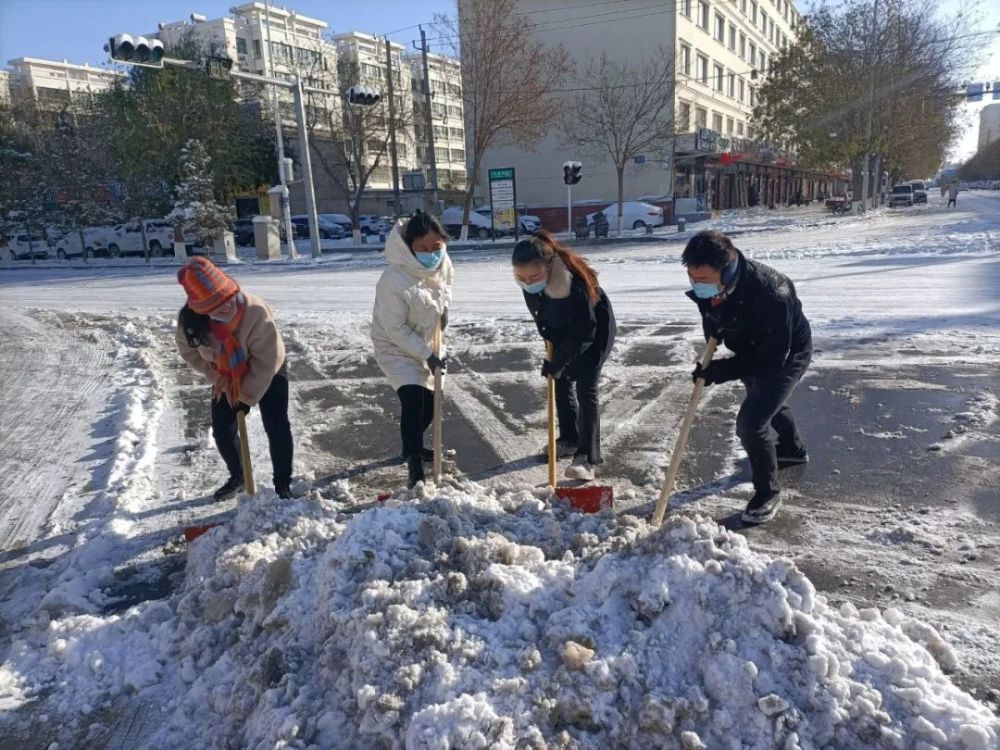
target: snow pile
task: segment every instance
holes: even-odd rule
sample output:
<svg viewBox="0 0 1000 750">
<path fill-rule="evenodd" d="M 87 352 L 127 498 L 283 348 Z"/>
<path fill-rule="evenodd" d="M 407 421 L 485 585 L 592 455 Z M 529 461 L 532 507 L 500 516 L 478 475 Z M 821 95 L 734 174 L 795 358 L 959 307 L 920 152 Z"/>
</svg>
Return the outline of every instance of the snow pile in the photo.
<svg viewBox="0 0 1000 750">
<path fill-rule="evenodd" d="M 954 686 L 942 671 L 956 668 L 955 654 L 933 629 L 898 612 L 831 607 L 792 563 L 752 552 L 744 539 L 703 518 L 673 517 L 658 531 L 633 516 L 577 515 L 532 489 L 489 490 L 464 482 L 426 497 L 400 498 L 384 506 L 359 511 L 344 484 L 299 501 L 281 502 L 267 492 L 242 502 L 234 519 L 191 544 L 184 590 L 168 602 L 148 603 L 116 618 L 81 616 L 55 622 L 30 640 L 16 642 L 0 672 L 0 686 L 16 684 L 19 701 L 55 690 L 52 710 L 65 722 L 130 691 L 155 698 L 165 714 L 150 747 L 188 747 L 193 736 L 225 747 L 586 748 L 925 748 L 996 749 L 1000 723 L 984 706 Z"/>
</svg>

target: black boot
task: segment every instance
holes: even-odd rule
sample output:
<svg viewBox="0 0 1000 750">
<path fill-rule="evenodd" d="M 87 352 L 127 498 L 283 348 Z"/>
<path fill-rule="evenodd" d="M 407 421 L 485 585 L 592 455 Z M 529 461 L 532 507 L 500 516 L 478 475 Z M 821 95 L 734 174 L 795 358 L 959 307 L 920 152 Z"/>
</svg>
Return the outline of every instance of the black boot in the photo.
<svg viewBox="0 0 1000 750">
<path fill-rule="evenodd" d="M 408 488 L 412 488 L 419 482 L 424 481 L 425 478 L 423 462 L 423 457 L 419 454 L 408 457 L 407 461 L 408 471 Z"/>
<path fill-rule="evenodd" d="M 240 492 L 244 491 L 245 485 L 243 478 L 231 476 L 213 495 L 214 500 L 219 501 L 230 499 L 234 497 Z"/>
<path fill-rule="evenodd" d="M 746 507 L 741 518 L 744 523 L 753 525 L 765 523 L 773 518 L 782 504 L 782 498 L 780 492 L 756 492 Z"/>
</svg>

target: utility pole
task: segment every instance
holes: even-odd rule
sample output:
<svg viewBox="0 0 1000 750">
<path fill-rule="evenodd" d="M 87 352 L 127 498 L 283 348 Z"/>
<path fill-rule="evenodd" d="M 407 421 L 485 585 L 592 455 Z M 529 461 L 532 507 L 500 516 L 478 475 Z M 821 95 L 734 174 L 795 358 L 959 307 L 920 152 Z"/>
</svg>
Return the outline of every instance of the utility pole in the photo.
<svg viewBox="0 0 1000 750">
<path fill-rule="evenodd" d="M 869 46 L 872 53 L 868 61 L 870 77 L 869 88 L 869 104 L 867 118 L 862 190 L 862 205 L 864 209 L 868 210 L 869 193 L 870 159 L 871 141 L 872 137 L 875 78 L 874 65 L 875 46 L 877 39 L 878 7 L 878 0 L 873 0 L 873 18 L 872 31 Z"/>
<path fill-rule="evenodd" d="M 299 147 L 301 154 L 308 222 L 310 233 L 310 245 L 313 258 L 319 258 L 322 254 L 321 242 L 316 205 L 309 147 L 303 89 L 300 75 L 295 75 L 293 92 L 299 137 Z"/>
<path fill-rule="evenodd" d="M 392 180 L 394 199 L 394 218 L 398 218 L 402 213 L 400 190 L 396 133 L 393 71 L 391 43 L 387 35 L 385 38 L 386 54 L 388 110 L 389 119 L 388 123 Z"/>
<path fill-rule="evenodd" d="M 433 127 L 433 118 L 431 106 L 432 95 L 430 85 L 428 54 L 428 49 L 426 41 L 426 33 L 420 25 L 421 43 L 420 47 L 414 46 L 422 52 L 423 83 L 426 111 L 426 123 L 427 129 L 431 187 L 432 193 L 432 212 L 437 213 L 439 209 L 438 198 L 438 184 Z"/>
<path fill-rule="evenodd" d="M 281 206 L 282 221 L 284 225 L 288 256 L 293 259 L 298 257 L 294 236 L 294 232 L 291 220 L 287 171 L 284 151 L 282 122 L 279 106 L 277 89 L 271 86 L 271 98 L 276 130 L 276 144 L 278 160 L 278 167 L 280 183 L 282 187 Z M 269 76 L 275 79 L 273 48 L 271 44 L 271 11 L 270 0 L 266 0 L 265 4 L 267 16 L 267 52 L 269 64 Z"/>
</svg>

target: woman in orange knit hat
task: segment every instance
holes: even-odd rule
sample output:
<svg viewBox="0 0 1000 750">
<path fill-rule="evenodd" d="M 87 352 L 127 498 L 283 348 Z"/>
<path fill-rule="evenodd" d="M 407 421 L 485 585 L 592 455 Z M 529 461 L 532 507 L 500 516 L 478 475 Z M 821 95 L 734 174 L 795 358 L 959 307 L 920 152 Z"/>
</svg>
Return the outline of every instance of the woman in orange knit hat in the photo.
<svg viewBox="0 0 1000 750">
<path fill-rule="evenodd" d="M 187 302 L 181 310 L 176 335 L 177 346 L 183 359 L 212 384 L 212 428 L 216 445 L 229 471 L 229 479 L 213 494 L 216 500 L 230 499 L 245 488 L 238 443 L 237 412 L 247 412 L 258 404 L 269 443 L 275 490 L 280 497 L 289 499 L 293 454 L 292 436 L 288 416 L 289 388 L 284 344 L 268 305 L 259 297 L 241 290 L 237 283 L 209 260 L 197 256 L 178 271 L 178 280 L 187 294 Z"/>
</svg>

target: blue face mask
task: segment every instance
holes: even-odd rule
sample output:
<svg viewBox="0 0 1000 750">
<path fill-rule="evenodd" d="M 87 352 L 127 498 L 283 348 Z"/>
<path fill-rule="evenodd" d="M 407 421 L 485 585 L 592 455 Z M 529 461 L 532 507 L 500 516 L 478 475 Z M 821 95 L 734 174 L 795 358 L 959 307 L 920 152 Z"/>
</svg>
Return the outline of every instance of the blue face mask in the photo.
<svg viewBox="0 0 1000 750">
<path fill-rule="evenodd" d="M 430 253 L 416 252 L 415 256 L 422 266 L 429 269 L 435 269 L 439 267 L 443 261 L 444 253 L 444 249 Z"/>
<path fill-rule="evenodd" d="M 547 286 L 548 282 L 546 279 L 532 284 L 526 284 L 517 279 L 517 284 L 526 292 L 530 294 L 541 294 Z"/>
<path fill-rule="evenodd" d="M 704 299 L 709 299 L 721 294 L 721 287 L 717 284 L 698 282 L 691 281 L 692 290 L 697 298 Z"/>
</svg>

